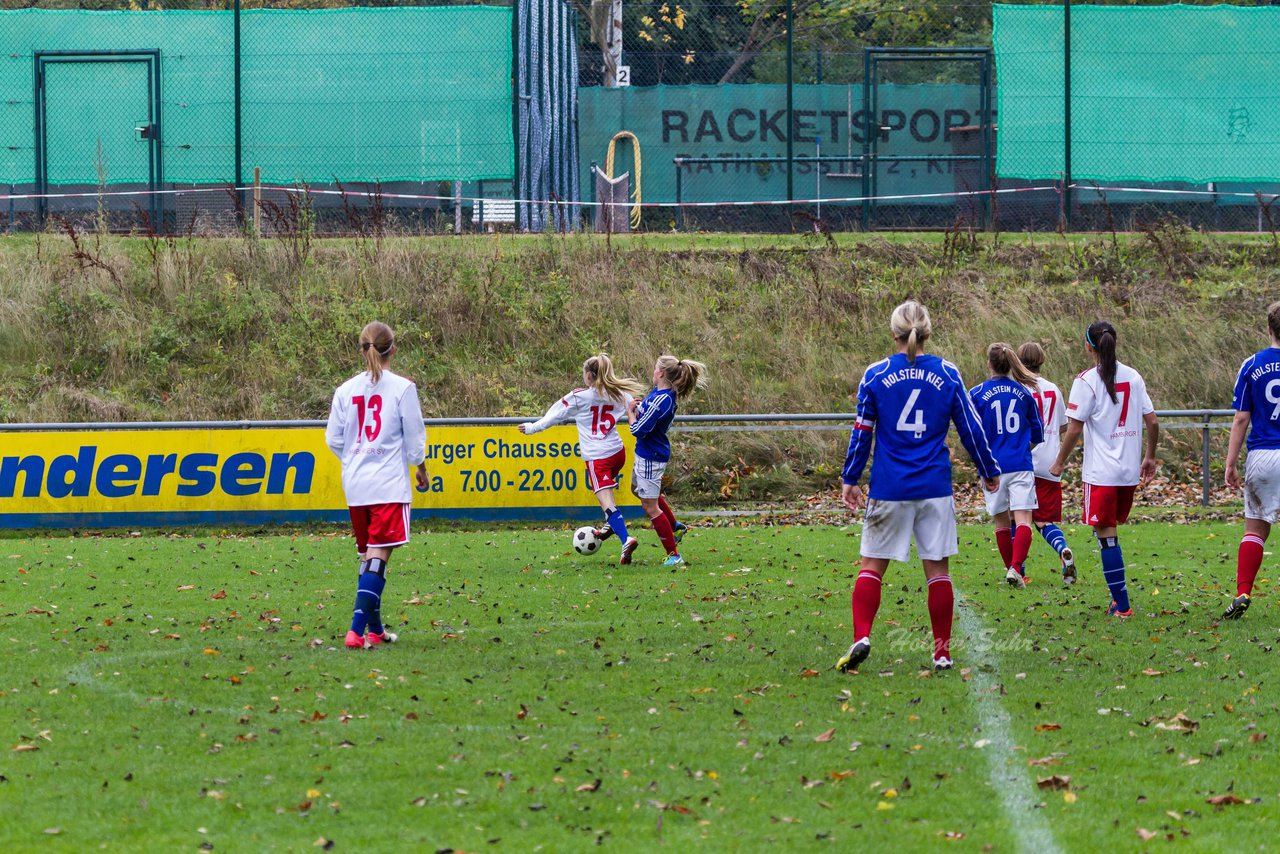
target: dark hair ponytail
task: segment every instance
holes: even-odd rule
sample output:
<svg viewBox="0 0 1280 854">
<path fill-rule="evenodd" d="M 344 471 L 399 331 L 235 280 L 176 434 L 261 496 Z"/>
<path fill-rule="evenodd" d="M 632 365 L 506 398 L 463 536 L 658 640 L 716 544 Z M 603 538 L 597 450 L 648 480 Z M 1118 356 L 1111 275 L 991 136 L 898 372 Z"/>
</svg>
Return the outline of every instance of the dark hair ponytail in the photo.
<svg viewBox="0 0 1280 854">
<path fill-rule="evenodd" d="M 1103 381 L 1112 402 L 1117 402 L 1115 384 L 1117 367 L 1116 348 L 1116 330 L 1108 321 L 1100 320 L 1091 324 L 1086 331 L 1086 340 L 1094 349 L 1098 357 L 1098 372 Z"/>
</svg>

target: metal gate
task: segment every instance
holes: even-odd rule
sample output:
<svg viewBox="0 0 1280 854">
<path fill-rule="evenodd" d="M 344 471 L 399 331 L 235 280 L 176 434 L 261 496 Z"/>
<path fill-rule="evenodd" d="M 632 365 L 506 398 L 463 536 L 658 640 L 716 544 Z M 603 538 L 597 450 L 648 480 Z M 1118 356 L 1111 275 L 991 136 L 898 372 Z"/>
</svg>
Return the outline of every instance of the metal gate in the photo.
<svg viewBox="0 0 1280 854">
<path fill-rule="evenodd" d="M 36 213 L 42 224 L 50 213 L 50 188 L 67 193 L 67 209 L 85 208 L 69 200 L 94 197 L 94 191 L 109 185 L 115 190 L 146 188 L 146 202 L 138 207 L 147 211 L 154 228 L 161 228 L 162 203 L 156 191 L 162 179 L 160 50 L 114 51 L 38 51 L 34 53 L 35 159 Z"/>
</svg>

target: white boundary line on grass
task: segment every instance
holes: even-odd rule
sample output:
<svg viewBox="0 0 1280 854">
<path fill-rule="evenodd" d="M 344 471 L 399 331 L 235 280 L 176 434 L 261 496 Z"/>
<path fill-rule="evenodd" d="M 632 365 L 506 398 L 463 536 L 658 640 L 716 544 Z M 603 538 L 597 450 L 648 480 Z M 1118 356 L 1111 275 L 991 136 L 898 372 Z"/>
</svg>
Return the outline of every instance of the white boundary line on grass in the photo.
<svg viewBox="0 0 1280 854">
<path fill-rule="evenodd" d="M 985 749 L 991 786 L 998 794 L 1016 838 L 1016 850 L 1041 854 L 1060 854 L 1061 850 L 1054 839 L 1052 831 L 1042 812 L 1035 807 L 1038 802 L 1032 782 L 1015 747 L 1011 736 L 1012 720 L 999 699 L 999 689 L 994 675 L 998 662 L 980 640 L 983 636 L 983 625 L 967 597 L 961 596 L 956 606 L 960 628 L 966 637 L 965 650 L 970 666 L 972 693 L 975 699 L 981 730 L 989 743 Z"/>
</svg>

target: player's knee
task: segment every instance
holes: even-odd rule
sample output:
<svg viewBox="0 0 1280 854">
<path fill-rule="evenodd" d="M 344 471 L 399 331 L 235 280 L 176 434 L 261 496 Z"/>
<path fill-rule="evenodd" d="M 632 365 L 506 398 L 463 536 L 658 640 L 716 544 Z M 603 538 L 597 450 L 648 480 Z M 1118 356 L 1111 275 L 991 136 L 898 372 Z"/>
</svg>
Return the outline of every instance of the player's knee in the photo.
<svg viewBox="0 0 1280 854">
<path fill-rule="evenodd" d="M 362 574 L 366 572 L 386 578 L 385 577 L 388 565 L 386 560 L 379 558 L 372 558 L 365 561 L 362 565 L 361 570 Z"/>
</svg>

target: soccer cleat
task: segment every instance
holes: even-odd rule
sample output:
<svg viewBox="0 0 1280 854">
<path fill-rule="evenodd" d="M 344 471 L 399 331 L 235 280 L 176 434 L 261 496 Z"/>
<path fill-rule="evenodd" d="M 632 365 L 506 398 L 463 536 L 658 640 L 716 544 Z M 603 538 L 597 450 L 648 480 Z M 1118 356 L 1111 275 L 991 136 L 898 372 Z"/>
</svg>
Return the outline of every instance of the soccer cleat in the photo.
<svg viewBox="0 0 1280 854">
<path fill-rule="evenodd" d="M 353 630 L 349 630 L 345 639 L 345 645 L 347 648 L 360 649 L 368 648 L 373 645 L 362 636 Z"/>
<path fill-rule="evenodd" d="M 603 541 L 614 534 L 612 528 L 607 524 L 600 528 L 593 528 L 593 532 L 598 540 Z"/>
<path fill-rule="evenodd" d="M 854 643 L 842 657 L 837 661 L 836 668 L 843 672 L 851 672 L 869 657 L 871 647 L 869 639 L 864 637 Z"/>
<path fill-rule="evenodd" d="M 384 643 L 395 643 L 398 639 L 398 634 L 385 630 L 380 634 L 369 632 L 368 636 L 369 646 L 375 646 Z"/>
<path fill-rule="evenodd" d="M 686 563 L 682 556 L 678 554 L 672 554 L 674 555 L 669 555 L 663 563 L 663 566 L 671 567 L 682 566 L 686 565 Z"/>
<path fill-rule="evenodd" d="M 952 670 L 954 665 L 952 661 L 949 657 L 944 656 L 933 659 L 933 669 L 937 671 Z"/>
<path fill-rule="evenodd" d="M 639 544 L 638 538 L 633 537 L 629 537 L 623 545 L 620 558 L 619 565 L 627 565 L 631 564 L 633 555 Z"/>
<path fill-rule="evenodd" d="M 1242 617 L 1249 607 L 1251 600 L 1249 594 L 1243 594 L 1234 598 L 1231 604 L 1222 615 L 1221 619 L 1226 620 L 1236 620 Z"/>
<path fill-rule="evenodd" d="M 673 527 L 673 538 L 676 543 L 680 544 L 688 530 L 687 526 L 682 523 L 677 522 Z"/>
<path fill-rule="evenodd" d="M 1116 602 L 1113 599 L 1108 606 L 1107 615 L 1121 619 L 1127 619 L 1135 615 L 1132 608 L 1124 611 L 1120 611 Z"/>
<path fill-rule="evenodd" d="M 1061 556 L 1062 558 L 1062 573 L 1064 586 L 1071 586 L 1076 582 L 1077 576 L 1073 553 L 1069 547 L 1063 549 Z"/>
<path fill-rule="evenodd" d="M 1025 580 L 1021 574 L 1016 569 L 1010 568 L 1006 574 L 1006 582 L 1012 587 L 1019 589 L 1025 587 Z"/>
</svg>

